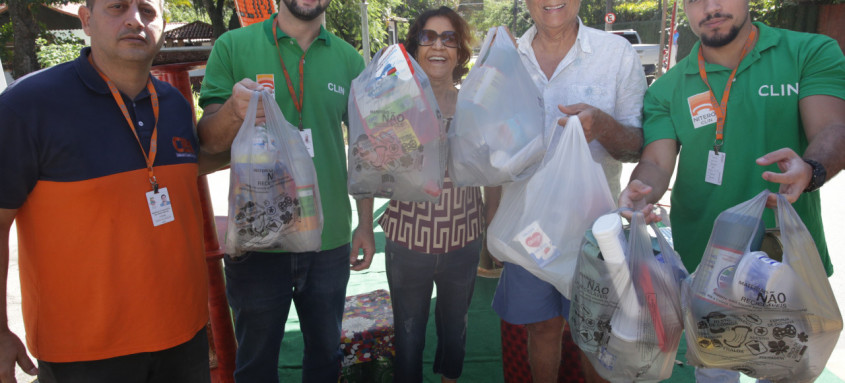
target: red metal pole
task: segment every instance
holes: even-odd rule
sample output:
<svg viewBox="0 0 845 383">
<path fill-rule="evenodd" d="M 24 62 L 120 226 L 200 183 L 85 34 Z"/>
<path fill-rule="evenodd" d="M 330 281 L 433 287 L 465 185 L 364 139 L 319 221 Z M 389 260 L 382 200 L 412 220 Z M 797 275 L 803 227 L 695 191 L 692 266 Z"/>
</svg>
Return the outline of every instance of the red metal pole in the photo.
<svg viewBox="0 0 845 383">
<path fill-rule="evenodd" d="M 205 236 L 206 259 L 208 268 L 209 288 L 209 295 L 208 299 L 213 346 L 217 360 L 217 366 L 212 371 L 212 382 L 227 383 L 234 383 L 235 358 L 237 348 L 229 305 L 225 292 L 225 282 L 223 273 L 222 260 L 224 252 L 219 243 L 213 210 L 211 202 L 207 176 L 201 176 L 198 180 L 198 186 L 203 214 L 203 229 Z"/>
<path fill-rule="evenodd" d="M 206 176 L 200 176 L 197 181 L 199 194 L 203 215 L 203 223 L 204 241 L 208 271 L 209 294 L 208 301 L 210 316 L 210 345 L 216 356 L 216 366 L 210 366 L 212 382 L 217 383 L 234 383 L 235 356 L 237 348 L 229 306 L 225 293 L 225 284 L 222 266 L 223 250 L 219 244 L 213 210 L 208 183 Z M 152 68 L 152 74 L 161 80 L 169 83 L 178 89 L 193 107 L 192 93 L 190 83 L 189 70 L 204 66 L 204 62 L 162 65 Z"/>
<path fill-rule="evenodd" d="M 672 46 L 676 43 L 675 38 L 676 24 L 677 4 L 677 0 L 674 0 L 673 10 L 671 18 L 670 31 L 670 37 L 668 50 L 667 65 L 666 64 L 667 71 L 671 68 Z"/>
</svg>

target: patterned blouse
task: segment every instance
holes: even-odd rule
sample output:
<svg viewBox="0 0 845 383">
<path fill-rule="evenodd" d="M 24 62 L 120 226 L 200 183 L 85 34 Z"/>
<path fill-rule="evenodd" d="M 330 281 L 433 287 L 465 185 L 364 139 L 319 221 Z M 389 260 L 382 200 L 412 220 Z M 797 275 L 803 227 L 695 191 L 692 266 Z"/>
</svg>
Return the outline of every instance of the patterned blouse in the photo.
<svg viewBox="0 0 845 383">
<path fill-rule="evenodd" d="M 387 239 L 414 251 L 432 254 L 441 254 L 463 248 L 470 242 L 481 237 L 481 216 L 483 209 L 481 191 L 480 187 L 456 187 L 452 182 L 447 172 L 443 185 L 442 193 L 438 202 L 407 202 L 391 200 L 388 208 L 379 220 Z"/>
<path fill-rule="evenodd" d="M 413 251 L 431 254 L 442 254 L 463 248 L 470 242 L 481 237 L 483 204 L 480 187 L 456 187 L 452 182 L 447 168 L 443 183 L 441 195 L 437 202 L 407 202 L 391 200 L 387 209 L 379 220 L 387 239 Z M 444 116 L 443 123 L 448 131 L 452 121 L 452 116 Z"/>
</svg>

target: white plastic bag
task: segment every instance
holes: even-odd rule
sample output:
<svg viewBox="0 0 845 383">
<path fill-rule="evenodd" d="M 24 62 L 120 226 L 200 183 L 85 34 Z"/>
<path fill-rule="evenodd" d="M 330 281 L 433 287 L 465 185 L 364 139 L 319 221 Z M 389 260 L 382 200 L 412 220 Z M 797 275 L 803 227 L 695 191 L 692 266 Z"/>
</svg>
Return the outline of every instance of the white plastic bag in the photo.
<svg viewBox="0 0 845 383">
<path fill-rule="evenodd" d="M 252 93 L 246 118 L 231 146 L 229 210 L 225 252 L 234 258 L 248 251 L 273 251 L 304 252 L 320 250 L 323 220 L 316 172 L 311 158 L 296 128 L 285 119 L 272 94 L 266 91 Z M 255 115 L 260 97 L 263 103 L 266 121 L 263 125 L 255 125 Z"/>
<path fill-rule="evenodd" d="M 458 96 L 455 120 L 448 133 L 450 150 L 449 169 L 452 180 L 459 186 L 496 186 L 526 178 L 533 174 L 544 155 L 544 105 L 542 96 L 525 68 L 511 39 L 503 27 L 489 29 L 478 59 L 463 82 Z"/>
<path fill-rule="evenodd" d="M 348 191 L 355 198 L 381 197 L 412 202 L 437 201 L 441 194 L 446 162 L 446 137 L 439 110 L 429 80 L 419 65 L 406 52 L 402 44 L 388 46 L 379 52 L 361 74 L 352 82 L 349 101 Z"/>
<path fill-rule="evenodd" d="M 769 191 L 765 190 L 754 198 L 724 211 L 716 220 L 707 248 L 691 282 L 683 284 L 684 317 L 688 347 L 687 358 L 695 366 L 735 370 L 756 378 L 785 382 L 809 382 L 815 380 L 824 369 L 843 327 L 842 317 L 813 240 L 797 213 L 782 195 L 778 195 L 777 217 L 780 225 L 783 248 L 782 262 L 773 261 L 764 252 L 750 252 L 750 245 L 759 224 Z"/>
<path fill-rule="evenodd" d="M 662 231 L 655 225 L 651 226 L 656 238 L 650 238 L 643 214 L 638 212 L 633 215 L 627 249 L 627 263 L 615 264 L 598 259 L 595 241 L 590 232 L 585 235 L 585 242 L 578 260 L 578 274 L 573 283 L 573 296 L 570 313 L 570 324 L 575 342 L 585 353 L 596 371 L 605 379 L 615 382 L 650 381 L 666 379 L 671 376 L 683 328 L 680 295 L 680 284 L 688 275 L 680 259 L 662 235 Z"/>
<path fill-rule="evenodd" d="M 489 226 L 487 244 L 492 254 L 499 260 L 518 264 L 542 279 L 552 284 L 566 297 L 570 297 L 570 288 L 583 235 L 599 216 L 615 208 L 602 167 L 593 160 L 579 118 L 572 116 L 564 128 L 557 127 L 542 165 L 532 177 L 503 186 L 502 200 L 494 218 Z"/>
</svg>

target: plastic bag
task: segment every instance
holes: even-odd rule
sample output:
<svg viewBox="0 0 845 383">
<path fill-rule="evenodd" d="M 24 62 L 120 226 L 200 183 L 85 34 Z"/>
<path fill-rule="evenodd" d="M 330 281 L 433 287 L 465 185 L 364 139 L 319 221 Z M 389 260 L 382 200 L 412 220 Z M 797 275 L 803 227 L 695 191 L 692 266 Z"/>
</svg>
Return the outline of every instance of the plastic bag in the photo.
<svg viewBox="0 0 845 383">
<path fill-rule="evenodd" d="M 583 234 L 599 216 L 615 208 L 602 167 L 593 160 L 579 118 L 572 116 L 564 128 L 557 127 L 545 159 L 539 170 L 530 178 L 504 186 L 500 205 L 488 229 L 487 245 L 493 255 L 500 260 L 520 265 L 541 279 L 554 285 L 564 296 L 569 297 L 572 280 Z"/>
<path fill-rule="evenodd" d="M 810 382 L 820 375 L 829 358 L 843 327 L 842 317 L 813 240 L 797 213 L 783 196 L 779 195 L 777 212 L 783 246 L 783 262 L 772 260 L 764 252 L 750 252 L 751 243 L 759 224 L 769 191 L 765 190 L 754 198 L 725 211 L 716 219 L 709 243 L 691 282 L 683 285 L 684 318 L 688 345 L 687 358 L 691 364 L 698 366 L 734 370 L 756 378 L 787 382 Z"/>
<path fill-rule="evenodd" d="M 448 133 L 450 150 L 449 169 L 452 180 L 459 186 L 496 186 L 530 177 L 536 170 L 544 155 L 544 104 L 542 96 L 525 68 L 511 39 L 503 27 L 489 29 L 478 59 L 464 81 L 458 96 L 455 120 Z"/>
<path fill-rule="evenodd" d="M 605 379 L 615 382 L 668 379 L 671 375 L 683 329 L 680 296 L 680 284 L 688 275 L 680 259 L 656 225 L 651 226 L 656 238 L 650 238 L 643 215 L 637 211 L 632 219 L 627 252 L 627 262 L 613 263 L 599 258 L 598 241 L 587 231 L 577 267 L 577 276 L 573 281 L 573 296 L 570 313 L 570 322 L 575 342 L 585 353 L 597 372 Z"/>
<path fill-rule="evenodd" d="M 311 158 L 297 129 L 285 119 L 272 94 L 266 91 L 254 92 L 251 98 L 247 115 L 231 147 L 229 209 L 226 243 L 226 253 L 235 258 L 247 251 L 272 251 L 305 252 L 320 250 L 323 219 L 316 172 Z M 255 117 L 259 96 L 263 103 L 266 120 L 265 125 L 255 125 Z"/>
<path fill-rule="evenodd" d="M 437 201 L 441 193 L 446 163 L 446 137 L 439 110 L 429 80 L 417 63 L 406 52 L 402 44 L 388 46 L 380 51 L 360 75 L 352 82 L 349 102 L 348 191 L 354 198 L 381 197 L 414 202 Z"/>
</svg>

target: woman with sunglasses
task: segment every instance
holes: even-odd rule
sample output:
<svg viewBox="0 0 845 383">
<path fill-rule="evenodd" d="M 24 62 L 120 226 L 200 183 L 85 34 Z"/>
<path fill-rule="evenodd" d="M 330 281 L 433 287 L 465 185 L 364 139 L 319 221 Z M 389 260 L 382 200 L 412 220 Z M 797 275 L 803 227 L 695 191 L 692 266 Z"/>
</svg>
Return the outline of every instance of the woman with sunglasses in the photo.
<svg viewBox="0 0 845 383">
<path fill-rule="evenodd" d="M 435 316 L 438 339 L 433 373 L 441 375 L 441 382 L 454 382 L 461 376 L 465 353 L 467 314 L 473 292 L 480 251 L 482 246 L 482 217 L 483 207 L 481 191 L 479 187 L 455 187 L 446 172 L 440 201 L 423 203 L 392 201 L 379 222 L 383 228 L 387 239 L 385 249 L 387 275 L 392 301 L 395 329 L 394 382 L 410 383 L 421 382 L 423 378 L 422 358 L 433 285 L 437 285 Z M 421 13 L 411 25 L 405 43 L 407 52 L 414 57 L 429 79 L 447 129 L 455 112 L 458 91 L 456 87 L 468 70 L 466 66 L 471 56 L 469 27 L 463 18 L 447 6 Z"/>
</svg>

